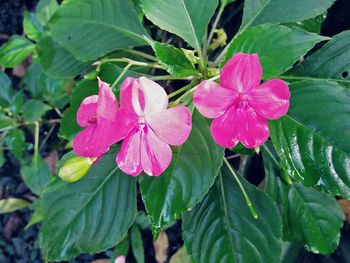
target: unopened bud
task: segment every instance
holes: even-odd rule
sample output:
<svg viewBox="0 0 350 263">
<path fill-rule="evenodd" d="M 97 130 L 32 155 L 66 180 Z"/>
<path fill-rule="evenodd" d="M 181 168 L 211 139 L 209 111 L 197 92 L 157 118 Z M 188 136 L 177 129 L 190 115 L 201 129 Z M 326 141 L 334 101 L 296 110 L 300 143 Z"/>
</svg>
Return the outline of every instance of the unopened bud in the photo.
<svg viewBox="0 0 350 263">
<path fill-rule="evenodd" d="M 88 158 L 76 156 L 69 159 L 65 162 L 59 171 L 58 176 L 64 181 L 69 182 L 73 182 L 77 181 L 87 174 L 91 166 L 96 159 L 97 158 Z"/>
</svg>

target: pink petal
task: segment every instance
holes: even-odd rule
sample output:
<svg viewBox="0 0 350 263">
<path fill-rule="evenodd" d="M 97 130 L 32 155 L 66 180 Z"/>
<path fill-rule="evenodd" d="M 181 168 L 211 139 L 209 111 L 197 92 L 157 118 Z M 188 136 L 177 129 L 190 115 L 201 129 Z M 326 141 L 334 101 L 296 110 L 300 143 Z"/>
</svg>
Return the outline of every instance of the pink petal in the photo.
<svg viewBox="0 0 350 263">
<path fill-rule="evenodd" d="M 286 114 L 289 108 L 290 91 L 287 84 L 283 81 L 279 79 L 273 79 L 266 82 L 260 86 L 250 90 L 247 95 L 249 104 L 253 107 L 256 112 L 263 117 L 269 119 L 277 119 Z"/>
<path fill-rule="evenodd" d="M 127 78 L 122 84 L 121 87 L 121 107 L 126 108 L 130 110 L 132 109 L 138 116 L 143 116 L 157 112 L 161 111 L 167 108 L 168 102 L 168 98 L 166 93 L 162 87 L 155 82 L 145 77 L 142 77 L 138 79 Z"/>
<path fill-rule="evenodd" d="M 236 105 L 229 107 L 227 111 L 222 115 L 218 118 L 214 119 L 210 127 L 211 133 L 216 143 L 221 146 L 227 148 L 231 148 L 237 145 L 238 141 L 236 137 L 236 131 L 238 123 L 237 122 L 236 114 L 237 112 Z"/>
<path fill-rule="evenodd" d="M 238 125 L 237 126 L 237 135 L 236 133 L 237 138 L 242 144 L 248 148 L 254 148 L 259 146 L 265 143 L 269 136 L 269 131 L 268 124 L 266 119 L 257 114 L 251 106 L 246 102 L 241 102 L 237 110 L 236 115 Z"/>
<path fill-rule="evenodd" d="M 228 107 L 234 103 L 238 97 L 238 93 L 232 90 L 222 87 L 213 81 L 205 80 L 200 83 L 196 89 L 194 94 L 193 101 L 196 107 L 200 113 L 206 117 L 211 118 L 215 118 L 220 116 L 225 113 Z"/>
<path fill-rule="evenodd" d="M 109 120 L 114 121 L 117 115 L 118 107 L 118 102 L 114 94 L 108 84 L 102 81 L 98 78 L 99 86 L 99 90 L 97 106 L 97 116 Z"/>
<path fill-rule="evenodd" d="M 97 95 L 93 95 L 93 96 L 86 97 L 82 102 L 77 112 L 76 119 L 78 124 L 82 127 L 86 127 L 88 124 L 90 119 L 96 116 L 96 112 L 97 106 L 98 97 Z"/>
<path fill-rule="evenodd" d="M 224 66 L 221 73 L 220 78 L 220 86 L 227 88 L 232 89 L 239 93 L 248 91 L 252 88 L 259 86 L 262 76 L 262 69 L 257 53 L 251 55 L 242 53 L 239 52 L 232 57 Z"/>
<path fill-rule="evenodd" d="M 141 157 L 140 151 L 141 145 L 141 131 L 138 126 L 134 128 L 134 129 L 124 141 L 123 140 L 122 146 L 117 156 L 116 161 L 120 169 L 127 174 L 133 176 L 138 176 L 142 172 L 141 161 L 140 157 Z"/>
<path fill-rule="evenodd" d="M 166 170 L 170 163 L 172 158 L 172 152 L 170 146 L 159 138 L 152 130 L 145 126 L 142 137 L 141 148 L 141 161 L 142 167 L 145 173 L 151 176 L 158 176 Z"/>
<path fill-rule="evenodd" d="M 118 139 L 118 141 L 123 139 L 128 136 L 133 128 L 137 125 L 138 119 L 138 118 L 134 113 L 127 110 L 123 108 L 120 108 L 117 115 L 116 123 L 118 123 L 118 127 L 115 132 L 116 132 L 116 136 Z"/>
<path fill-rule="evenodd" d="M 191 114 L 187 107 L 181 106 L 176 107 L 167 109 L 157 113 L 152 114 L 146 117 L 146 122 L 160 139 L 161 139 L 168 144 L 175 146 L 183 144 L 187 139 L 191 131 L 192 126 Z"/>
<path fill-rule="evenodd" d="M 117 123 L 108 121 L 101 119 L 98 124 L 94 124 L 90 125 L 86 128 L 77 134 L 73 141 L 73 149 L 75 153 L 79 156 L 90 157 L 98 157 L 100 156 L 109 150 L 110 145 L 116 143 L 119 138 L 115 131 L 119 128 Z"/>
</svg>

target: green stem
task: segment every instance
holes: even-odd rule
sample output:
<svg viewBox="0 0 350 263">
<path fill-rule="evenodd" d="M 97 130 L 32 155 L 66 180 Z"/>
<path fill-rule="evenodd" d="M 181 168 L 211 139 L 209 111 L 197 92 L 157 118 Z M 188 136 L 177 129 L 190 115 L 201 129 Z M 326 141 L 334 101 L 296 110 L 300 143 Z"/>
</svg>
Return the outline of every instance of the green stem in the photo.
<svg viewBox="0 0 350 263">
<path fill-rule="evenodd" d="M 130 62 L 128 65 L 127 63 L 127 65 L 119 75 L 117 79 L 114 82 L 111 87 L 112 91 L 113 89 L 117 84 L 124 76 L 129 69 L 132 65 Z"/>
<path fill-rule="evenodd" d="M 191 80 L 193 79 L 192 75 L 191 77 L 180 77 L 169 75 L 162 75 L 160 76 L 153 76 L 149 77 L 149 79 L 154 80 Z"/>
<path fill-rule="evenodd" d="M 226 165 L 233 176 L 238 184 L 243 194 L 246 201 L 246 203 L 250 211 L 250 212 L 255 219 L 259 218 L 258 217 L 257 213 L 250 199 L 245 190 L 238 177 L 238 176 L 225 157 L 223 159 Z"/>
<path fill-rule="evenodd" d="M 154 56 L 151 55 L 137 50 L 131 49 L 122 49 L 122 50 L 127 52 L 131 54 L 137 55 L 146 59 L 156 62 L 158 62 L 158 59 Z"/>
<path fill-rule="evenodd" d="M 99 62 L 97 62 L 97 70 L 98 72 L 102 64 L 110 62 L 118 62 L 125 63 L 137 66 L 149 67 L 154 68 L 163 69 L 165 68 L 157 63 L 152 62 L 152 63 L 137 61 L 127 58 L 113 58 L 111 59 L 106 59 L 102 60 Z M 96 63 L 93 64 L 96 65 Z"/>
<path fill-rule="evenodd" d="M 38 121 L 35 121 L 34 124 L 35 128 L 34 141 L 34 154 L 33 159 L 36 166 L 38 164 L 39 152 L 39 137 L 40 125 Z"/>
<path fill-rule="evenodd" d="M 208 39 L 206 43 L 206 47 L 208 48 L 211 42 L 216 29 L 219 22 L 222 14 L 224 10 L 225 6 L 221 4 L 220 8 L 216 17 L 212 26 L 211 30 L 209 34 Z"/>
</svg>

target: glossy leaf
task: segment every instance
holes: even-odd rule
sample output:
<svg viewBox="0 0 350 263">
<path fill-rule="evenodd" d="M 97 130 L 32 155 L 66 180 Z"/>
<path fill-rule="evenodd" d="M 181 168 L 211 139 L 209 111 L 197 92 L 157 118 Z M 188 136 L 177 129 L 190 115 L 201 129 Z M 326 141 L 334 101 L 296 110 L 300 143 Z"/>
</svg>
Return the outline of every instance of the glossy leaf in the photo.
<svg viewBox="0 0 350 263">
<path fill-rule="evenodd" d="M 326 44 L 324 46 L 308 57 L 303 62 L 286 73 L 286 76 L 283 76 L 284 79 L 293 81 L 294 80 L 312 79 L 319 80 L 326 80 L 335 81 L 345 86 L 350 87 L 350 31 L 346 31 L 339 34 L 334 37 Z"/>
<path fill-rule="evenodd" d="M 177 35 L 184 39 L 188 44 L 197 50 L 201 50 L 201 45 L 208 25 L 210 20 L 213 15 L 218 4 L 218 0 L 205 0 L 207 1 L 199 0 L 141 0 L 143 10 L 147 18 L 162 29 L 168 31 Z"/>
<path fill-rule="evenodd" d="M 291 68 L 295 62 L 317 43 L 328 38 L 299 29 L 286 27 L 281 25 L 261 25 L 249 29 L 240 35 L 231 42 L 225 57 L 224 63 L 230 59 L 236 52 L 242 52 L 250 54 L 254 53 L 258 53 L 263 69 L 263 78 L 267 79 L 277 76 Z"/>
<path fill-rule="evenodd" d="M 25 12 L 24 17 L 23 25 L 24 31 L 27 37 L 32 40 L 34 41 L 38 41 L 40 38 L 43 32 L 43 28 L 39 21 L 37 19 L 35 15 L 35 14 L 29 12 Z"/>
<path fill-rule="evenodd" d="M 79 74 L 79 73 L 91 63 L 82 61 L 78 59 L 74 56 L 69 51 L 58 44 L 52 37 L 47 35 L 40 39 L 36 46 L 36 50 L 38 54 L 40 63 L 44 71 L 50 76 L 56 78 L 72 78 Z"/>
<path fill-rule="evenodd" d="M 69 260 L 83 253 L 94 254 L 105 250 L 117 244 L 124 237 L 133 221 L 136 211 L 136 183 L 135 179 L 122 173 L 115 164 L 115 159 L 116 151 L 113 150 L 106 154 L 92 167 L 87 175 L 80 181 L 73 183 L 66 183 L 59 179 L 56 179 L 48 185 L 42 198 L 42 204 L 44 212 L 44 218 L 41 230 L 40 243 L 43 255 L 47 260 L 56 261 Z"/>
<path fill-rule="evenodd" d="M 340 232 L 344 219 L 344 215 L 342 211 L 334 198 L 326 194 L 304 186 L 300 184 L 296 183 L 289 185 L 284 182 L 280 179 L 281 170 L 276 163 L 272 162 L 270 158 L 276 158 L 267 154 L 263 148 L 265 172 L 267 177 L 265 181 L 265 191 L 278 203 L 282 216 L 283 222 L 284 238 L 295 243 L 303 244 L 306 249 L 316 253 L 329 254 L 339 245 Z"/>
<path fill-rule="evenodd" d="M 154 230 L 156 234 L 165 227 L 181 216 L 182 213 L 195 206 L 203 197 L 208 191 L 216 177 L 222 164 L 223 153 L 223 149 L 216 144 L 211 136 L 209 128 L 209 121 L 203 117 L 195 110 L 192 117 L 193 124 L 192 131 L 188 140 L 181 146 L 173 149 L 173 158 L 171 163 L 167 170 L 160 176 L 156 178 L 142 175 L 140 179 L 140 185 L 143 199 Z"/>
<path fill-rule="evenodd" d="M 284 171 L 298 181 L 307 186 L 313 186 L 335 195 L 339 195 L 349 199 L 350 195 L 350 142 L 348 139 L 350 135 L 350 94 L 348 90 L 334 82 L 311 80 L 290 84 L 291 95 L 291 102 L 290 109 L 287 115 L 278 120 L 269 122 L 271 137 L 275 147 L 281 160 L 281 164 Z"/>
<path fill-rule="evenodd" d="M 274 263 L 280 262 L 282 241 L 281 242 L 282 227 L 280 215 L 277 207 L 269 196 L 249 183 L 243 178 L 240 179 L 258 214 L 258 219 L 253 218 L 248 208 L 243 195 L 237 183 L 233 177 L 225 168 L 208 194 L 200 204 L 190 212 L 184 215 L 183 220 L 183 236 L 188 253 L 190 254 L 193 262 L 230 262 L 234 263 L 239 262 L 259 262 L 263 263 L 267 262 Z"/>
<path fill-rule="evenodd" d="M 38 19 L 42 25 L 46 25 L 46 24 L 54 13 L 55 13 L 59 6 L 56 0 L 40 0 L 37 5 L 36 8 L 36 14 L 38 18 Z"/>
<path fill-rule="evenodd" d="M 296 0 L 292 1 L 288 0 L 246 0 L 244 6 L 243 18 L 241 28 L 241 30 L 255 25 L 267 23 L 281 23 L 302 21 L 322 14 L 336 1 L 334 0 Z"/>
<path fill-rule="evenodd" d="M 159 61 L 171 75 L 176 76 L 190 76 L 197 75 L 197 72 L 193 65 L 181 50 L 169 44 L 157 42 L 154 42 L 153 48 L 157 57 Z"/>
<path fill-rule="evenodd" d="M 34 159 L 22 164 L 21 169 L 21 175 L 23 180 L 32 192 L 38 195 L 41 195 L 45 187 L 49 182 L 52 177 L 50 169 L 47 163 L 40 157 L 36 158 L 38 159 Z"/>
<path fill-rule="evenodd" d="M 41 118 L 47 111 L 51 109 L 51 107 L 44 103 L 38 100 L 31 99 L 27 101 L 26 102 L 23 106 L 23 116 L 22 116 L 25 121 L 30 122 L 36 121 L 41 119 Z"/>
<path fill-rule="evenodd" d="M 75 57 L 83 61 L 91 61 L 110 52 L 119 48 L 124 48 L 130 46 L 136 46 L 148 44 L 143 37 L 147 33 L 139 21 L 133 5 L 129 0 L 77 0 L 75 1 L 65 1 L 51 18 L 49 24 L 54 39 Z"/>
<path fill-rule="evenodd" d="M 23 37 L 17 35 L 13 35 L 8 42 L 7 42 L 0 47 L 0 66 L 11 68 L 15 67 L 22 63 L 24 59 L 25 59 L 33 52 L 35 47 L 34 46 L 31 42 Z"/>
<path fill-rule="evenodd" d="M 25 146 L 25 135 L 23 131 L 17 128 L 13 129 L 11 129 L 6 135 L 5 143 L 13 155 L 19 160 L 21 160 Z"/>
<path fill-rule="evenodd" d="M 10 103 L 11 103 L 14 92 L 14 91 L 12 88 L 12 84 L 10 78 L 2 71 L 0 71 L 0 105 L 2 106 L 6 106 Z"/>
<path fill-rule="evenodd" d="M 22 209 L 28 207 L 31 203 L 26 200 L 17 198 L 9 198 L 5 199 L 1 199 L 0 202 L 0 214 L 8 213 L 13 212 L 17 210 Z"/>
</svg>

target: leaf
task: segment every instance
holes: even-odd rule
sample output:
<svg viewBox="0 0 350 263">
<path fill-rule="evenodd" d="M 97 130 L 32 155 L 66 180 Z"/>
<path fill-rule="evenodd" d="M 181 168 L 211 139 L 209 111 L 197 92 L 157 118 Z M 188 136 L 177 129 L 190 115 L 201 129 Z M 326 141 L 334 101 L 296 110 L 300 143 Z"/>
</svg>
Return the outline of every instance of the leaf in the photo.
<svg viewBox="0 0 350 263">
<path fill-rule="evenodd" d="M 240 31 L 242 31 L 247 28 L 255 25 L 267 23 L 281 23 L 302 21 L 322 14 L 336 1 L 334 0 L 297 0 L 293 1 L 287 0 L 246 0 L 244 5 L 244 9 L 242 22 Z"/>
<path fill-rule="evenodd" d="M 239 262 L 269 263 L 280 262 L 282 242 L 281 240 L 282 228 L 281 220 L 278 209 L 271 198 L 266 194 L 247 182 L 244 178 L 240 178 L 241 182 L 253 204 L 258 214 L 258 218 L 254 219 L 249 210 L 243 195 L 237 183 L 225 167 L 218 177 L 216 182 L 201 204 L 183 217 L 183 236 L 188 253 L 190 254 L 193 262 L 230 262 L 234 263 Z"/>
<path fill-rule="evenodd" d="M 77 0 L 75 1 L 65 1 L 51 18 L 49 24 L 50 30 L 54 39 L 63 47 L 81 61 L 90 61 L 95 59 L 119 48 L 125 48 L 131 46 L 147 45 L 143 37 L 147 33 L 139 21 L 134 7 L 129 0 Z"/>
<path fill-rule="evenodd" d="M 66 49 L 61 46 L 50 36 L 46 35 L 40 39 L 36 46 L 36 50 L 38 54 L 40 64 L 47 75 L 54 78 L 72 78 L 79 74 L 79 73 L 91 63 L 89 62 L 84 62 L 78 59 L 74 56 Z"/>
<path fill-rule="evenodd" d="M 23 131 L 19 129 L 15 128 L 16 129 L 11 129 L 6 135 L 5 143 L 13 155 L 19 160 L 22 158 L 25 145 L 25 135 Z"/>
<path fill-rule="evenodd" d="M 51 109 L 51 107 L 44 103 L 38 100 L 31 99 L 27 101 L 26 102 L 23 106 L 23 114 L 22 116 L 25 121 L 29 122 L 33 122 L 41 119 L 41 118 L 47 111 Z"/>
<path fill-rule="evenodd" d="M 137 262 L 138 263 L 143 263 L 145 262 L 144 255 L 144 250 L 142 236 L 139 227 L 135 225 L 134 224 L 131 228 L 130 232 L 131 238 L 131 245 L 133 253 Z"/>
<path fill-rule="evenodd" d="M 169 44 L 162 43 L 158 42 L 154 42 L 153 48 L 157 57 L 159 61 L 171 75 L 184 77 L 187 76 L 193 76 L 198 74 L 192 63 L 188 59 L 183 52 L 179 49 Z"/>
<path fill-rule="evenodd" d="M 23 199 L 15 198 L 6 198 L 8 199 L 4 199 L 0 200 L 0 214 L 8 213 L 12 212 L 28 207 L 31 203 Z"/>
<path fill-rule="evenodd" d="M 189 255 L 187 253 L 186 248 L 187 247 L 183 246 L 171 257 L 170 262 L 171 263 L 191 263 L 191 261 Z"/>
<path fill-rule="evenodd" d="M 181 216 L 182 213 L 195 206 L 203 197 L 208 191 L 215 179 L 222 164 L 223 153 L 223 149 L 216 144 L 212 138 L 209 128 L 209 121 L 203 117 L 195 110 L 192 117 L 192 131 L 187 141 L 181 146 L 173 149 L 173 159 L 167 170 L 160 176 L 156 178 L 144 175 L 139 178 L 140 186 L 144 203 L 152 224 L 155 236 L 165 227 Z"/>
<path fill-rule="evenodd" d="M 42 26 L 36 17 L 35 14 L 29 12 L 25 12 L 24 15 L 23 27 L 25 33 L 28 38 L 34 41 L 38 41 L 40 39 L 43 32 L 44 31 Z"/>
<path fill-rule="evenodd" d="M 308 57 L 303 62 L 286 73 L 286 75 L 282 77 L 288 81 L 309 79 L 320 80 L 326 80 L 335 81 L 347 87 L 350 87 L 350 31 L 345 31 L 335 36 L 326 44 L 324 46 Z"/>
<path fill-rule="evenodd" d="M 286 27 L 281 25 L 260 25 L 247 30 L 236 38 L 229 44 L 229 48 L 224 59 L 225 64 L 236 52 L 242 52 L 250 54 L 254 53 L 258 53 L 263 69 L 263 78 L 266 79 L 277 76 L 291 68 L 295 62 L 317 43 L 328 38 L 299 29 Z"/>
<path fill-rule="evenodd" d="M 320 34 L 321 32 L 321 28 L 323 23 L 326 18 L 327 14 L 327 12 L 325 12 L 325 13 L 315 17 L 308 19 L 304 21 L 293 23 L 287 23 L 286 25 L 299 27 L 300 28 L 313 33 Z"/>
<path fill-rule="evenodd" d="M 201 0 L 141 0 L 141 5 L 147 18 L 162 29 L 168 31 L 177 35 L 184 39 L 191 46 L 198 51 L 201 50 L 201 45 L 210 20 L 213 15 L 218 4 L 218 0 L 209 0 L 205 1 Z"/>
<path fill-rule="evenodd" d="M 13 35 L 8 42 L 7 42 L 0 47 L 0 66 L 6 67 L 9 68 L 13 68 L 17 66 L 23 62 L 34 50 L 35 46 L 29 41 L 23 37 L 17 35 Z"/>
<path fill-rule="evenodd" d="M 221 4 L 224 6 L 226 6 L 231 3 L 237 1 L 235 0 L 221 0 Z"/>
<path fill-rule="evenodd" d="M 5 150 L 1 149 L 0 150 L 0 168 L 4 165 L 6 160 L 5 161 L 4 151 Z M 2 145 L 0 145 L 1 148 L 2 148 Z"/>
<path fill-rule="evenodd" d="M 36 14 L 38 19 L 42 25 L 46 25 L 46 24 L 54 13 L 55 13 L 59 6 L 56 0 L 40 0 L 37 5 L 36 8 Z"/>
<path fill-rule="evenodd" d="M 39 159 L 34 159 L 22 164 L 21 169 L 21 175 L 25 183 L 32 192 L 40 196 L 42 193 L 45 187 L 49 182 L 52 177 L 50 169 L 46 162 L 40 157 L 37 158 Z"/>
<path fill-rule="evenodd" d="M 53 180 L 47 187 L 42 198 L 42 202 L 44 213 L 44 218 L 40 235 L 40 245 L 44 258 L 50 261 L 58 261 L 69 260 L 83 253 L 95 254 L 116 245 L 126 234 L 134 219 L 136 211 L 136 180 L 130 176 L 123 174 L 118 168 L 115 163 L 116 151 L 113 150 L 106 154 L 92 167 L 87 175 L 80 181 L 73 183 L 66 183 L 58 179 Z"/>
<path fill-rule="evenodd" d="M 269 122 L 271 137 L 274 145 L 281 160 L 281 165 L 284 171 L 296 180 L 307 186 L 313 186 L 327 192 L 347 198 L 350 198 L 350 172 L 349 168 L 350 158 L 350 142 L 348 139 L 350 135 L 350 94 L 348 90 L 334 82 L 315 80 L 311 80 L 290 84 L 291 95 L 290 108 L 287 115 L 278 120 Z"/>
<path fill-rule="evenodd" d="M 112 259 L 114 259 L 118 257 L 119 256 L 126 256 L 128 254 L 130 245 L 130 238 L 128 234 L 123 240 L 119 242 L 113 250 L 112 255 Z"/>
<path fill-rule="evenodd" d="M 284 239 L 304 245 L 306 249 L 314 253 L 320 253 L 328 255 L 339 245 L 340 233 L 344 218 L 342 211 L 334 198 L 326 194 L 304 186 L 298 183 L 288 184 L 282 181 L 281 170 L 279 165 L 277 153 L 270 147 L 263 147 L 262 151 L 264 160 L 264 164 L 266 177 L 265 182 L 265 192 L 269 194 L 278 204 L 280 209 L 283 221 L 283 227 Z"/>
<path fill-rule="evenodd" d="M 11 103 L 14 92 L 14 91 L 12 88 L 12 84 L 10 79 L 5 72 L 1 71 L 0 72 L 0 106 L 6 106 L 10 103 Z"/>
</svg>

